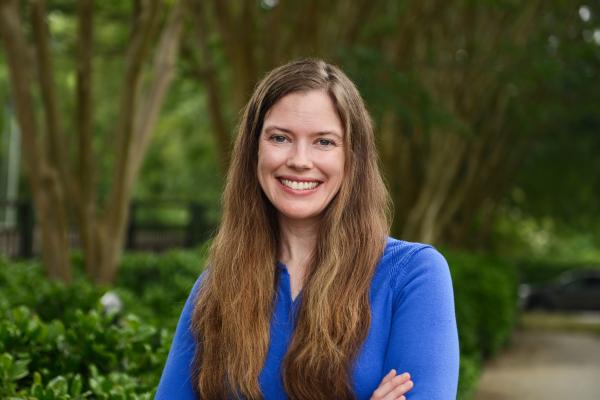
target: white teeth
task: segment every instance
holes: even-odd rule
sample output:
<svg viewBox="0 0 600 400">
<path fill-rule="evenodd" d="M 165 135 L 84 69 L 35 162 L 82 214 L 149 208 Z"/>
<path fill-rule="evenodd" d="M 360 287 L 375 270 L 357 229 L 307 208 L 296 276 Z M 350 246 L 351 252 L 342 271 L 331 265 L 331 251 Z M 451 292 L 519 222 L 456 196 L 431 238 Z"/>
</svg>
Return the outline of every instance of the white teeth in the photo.
<svg viewBox="0 0 600 400">
<path fill-rule="evenodd" d="M 319 182 L 298 182 L 285 179 L 281 179 L 280 181 L 286 186 L 291 188 L 295 190 L 308 190 L 316 188 L 319 184 Z"/>
</svg>

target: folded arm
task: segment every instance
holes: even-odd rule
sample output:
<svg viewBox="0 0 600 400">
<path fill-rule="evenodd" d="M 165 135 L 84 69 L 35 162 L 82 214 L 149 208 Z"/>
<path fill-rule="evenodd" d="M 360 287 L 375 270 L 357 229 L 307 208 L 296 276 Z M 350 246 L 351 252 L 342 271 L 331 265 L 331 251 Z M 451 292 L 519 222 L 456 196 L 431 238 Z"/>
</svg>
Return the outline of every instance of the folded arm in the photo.
<svg viewBox="0 0 600 400">
<path fill-rule="evenodd" d="M 395 369 L 399 372 L 409 372 L 415 385 L 406 396 L 408 400 L 456 400 L 459 364 L 459 347 L 454 305 L 452 284 L 449 269 L 445 259 L 438 251 L 429 246 L 416 251 L 408 262 L 395 271 L 394 304 L 391 334 L 384 371 Z"/>
</svg>

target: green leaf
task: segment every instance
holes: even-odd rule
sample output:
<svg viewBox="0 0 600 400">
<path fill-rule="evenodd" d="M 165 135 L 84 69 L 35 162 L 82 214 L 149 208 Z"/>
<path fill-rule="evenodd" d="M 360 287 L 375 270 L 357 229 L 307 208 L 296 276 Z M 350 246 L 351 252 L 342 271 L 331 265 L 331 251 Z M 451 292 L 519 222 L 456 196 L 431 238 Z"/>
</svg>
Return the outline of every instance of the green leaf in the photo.
<svg viewBox="0 0 600 400">
<path fill-rule="evenodd" d="M 82 382 L 81 375 L 77 374 L 76 374 L 73 379 L 71 383 L 70 392 L 71 396 L 76 397 L 80 396 L 82 391 L 83 384 Z"/>
<path fill-rule="evenodd" d="M 59 375 L 50 381 L 47 387 L 52 390 L 55 394 L 68 394 L 68 383 L 65 377 Z"/>
<path fill-rule="evenodd" d="M 27 359 L 23 359 L 21 360 L 17 360 L 14 364 L 12 370 L 12 375 L 11 379 L 14 381 L 21 379 L 29 374 L 29 372 L 27 366 L 31 360 Z"/>
</svg>

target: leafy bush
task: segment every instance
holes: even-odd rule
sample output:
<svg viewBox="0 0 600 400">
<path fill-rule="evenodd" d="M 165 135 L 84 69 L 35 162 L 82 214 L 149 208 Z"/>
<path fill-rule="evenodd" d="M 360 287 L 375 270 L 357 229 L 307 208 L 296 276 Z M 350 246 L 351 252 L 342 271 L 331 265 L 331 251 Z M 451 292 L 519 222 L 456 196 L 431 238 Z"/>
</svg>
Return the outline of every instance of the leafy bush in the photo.
<svg viewBox="0 0 600 400">
<path fill-rule="evenodd" d="M 475 392 L 477 382 L 480 375 L 481 361 L 478 355 L 461 353 L 459 376 L 459 385 L 457 398 L 462 400 L 471 399 Z"/>
<path fill-rule="evenodd" d="M 12 305 L 23 305 L 35 310 L 42 320 L 61 319 L 69 319 L 77 309 L 89 310 L 95 307 L 100 297 L 106 288 L 96 287 L 84 279 L 76 279 L 71 286 L 61 282 L 45 279 L 40 264 L 32 261 L 27 261 L 12 263 L 0 257 L 0 287 L 2 291 L 0 297 Z"/>
<path fill-rule="evenodd" d="M 443 251 L 450 265 L 453 279 L 455 302 L 461 349 L 461 363 L 459 393 L 459 398 L 466 399 L 471 397 L 473 389 L 478 378 L 481 361 L 486 358 L 492 357 L 508 340 L 516 324 L 518 308 L 518 298 L 517 294 L 518 280 L 515 267 L 506 261 L 501 259 L 485 255 L 451 251 Z"/>
<path fill-rule="evenodd" d="M 181 308 L 204 264 L 201 251 L 174 251 L 162 255 L 138 253 L 125 255 L 116 284 L 112 289 L 95 287 L 82 278 L 82 260 L 80 254 L 73 257 L 77 270 L 75 282 L 69 287 L 45 279 L 38 263 L 31 262 L 9 263 L 0 258 L 0 398 L 49 399 L 150 399 L 157 385 Z M 517 305 L 517 273 L 512 265 L 502 260 L 488 256 L 444 250 L 452 272 L 461 349 L 459 399 L 468 399 L 472 397 L 482 360 L 495 354 L 507 340 L 515 324 Z M 104 314 L 98 299 L 109 289 L 120 296 L 124 303 L 123 312 Z"/>
<path fill-rule="evenodd" d="M 9 262 L 0 258 L 0 398 L 51 399 L 151 399 L 166 359 L 177 319 L 184 302 L 201 271 L 202 259 L 196 252 L 175 251 L 164 255 L 130 254 L 124 256 L 117 287 L 96 287 L 83 278 L 83 264 L 80 254 L 73 255 L 76 280 L 69 286 L 45 278 L 38 262 Z M 105 314 L 99 300 L 108 289 L 119 294 L 124 303 L 123 312 Z"/>
<path fill-rule="evenodd" d="M 75 253 L 72 258 L 75 268 L 75 279 L 71 285 L 45 278 L 40 264 L 32 261 L 10 262 L 0 257 L 0 300 L 14 306 L 23 305 L 35 310 L 41 319 L 47 321 L 54 319 L 69 320 L 77 310 L 87 311 L 96 308 L 102 295 L 110 290 L 116 292 L 123 301 L 125 310 L 135 314 L 148 323 L 174 330 L 180 312 L 185 300 L 204 266 L 203 250 L 194 251 L 176 250 L 159 255 L 150 253 L 129 253 L 123 257 L 116 282 L 114 287 L 96 287 L 83 277 L 83 259 L 79 253 Z"/>
<path fill-rule="evenodd" d="M 521 260 L 518 264 L 519 277 L 521 282 L 532 283 L 544 283 L 553 280 L 563 273 L 570 270 L 585 269 L 596 269 L 600 268 L 600 264 L 582 263 L 577 263 L 555 262 L 544 260 L 526 259 L 528 260 Z"/>
<path fill-rule="evenodd" d="M 196 252 L 177 250 L 162 255 L 143 253 L 132 253 L 124 257 L 116 283 L 117 291 L 134 312 L 142 316 L 149 321 L 174 330 L 179 314 L 188 295 L 193 285 L 204 268 L 204 262 L 200 251 Z"/>
<path fill-rule="evenodd" d="M 14 308 L 1 310 L 0 337 L 0 397 L 4 397 L 44 394 L 43 399 L 55 395 L 59 398 L 77 398 L 91 395 L 95 398 L 135 398 L 128 395 L 151 395 L 156 385 L 170 345 L 171 335 L 165 330 L 158 331 L 154 326 L 142 323 L 135 315 L 117 317 L 95 309 L 85 313 L 78 309 L 64 324 L 59 319 L 45 322 L 24 305 Z"/>
</svg>

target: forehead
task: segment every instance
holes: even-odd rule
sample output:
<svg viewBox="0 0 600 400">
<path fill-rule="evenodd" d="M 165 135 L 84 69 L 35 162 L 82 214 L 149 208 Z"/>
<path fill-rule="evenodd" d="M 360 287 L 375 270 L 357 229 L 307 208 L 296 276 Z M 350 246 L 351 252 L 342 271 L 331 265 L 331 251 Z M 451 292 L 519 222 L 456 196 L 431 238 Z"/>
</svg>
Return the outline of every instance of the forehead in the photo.
<svg viewBox="0 0 600 400">
<path fill-rule="evenodd" d="M 263 131 L 275 127 L 282 128 L 297 134 L 305 133 L 309 134 L 319 132 L 330 132 L 342 136 L 344 131 L 338 112 L 333 102 L 328 93 L 322 90 L 313 90 L 304 92 L 294 92 L 283 97 L 274 104 L 265 115 L 263 126 Z"/>
</svg>

